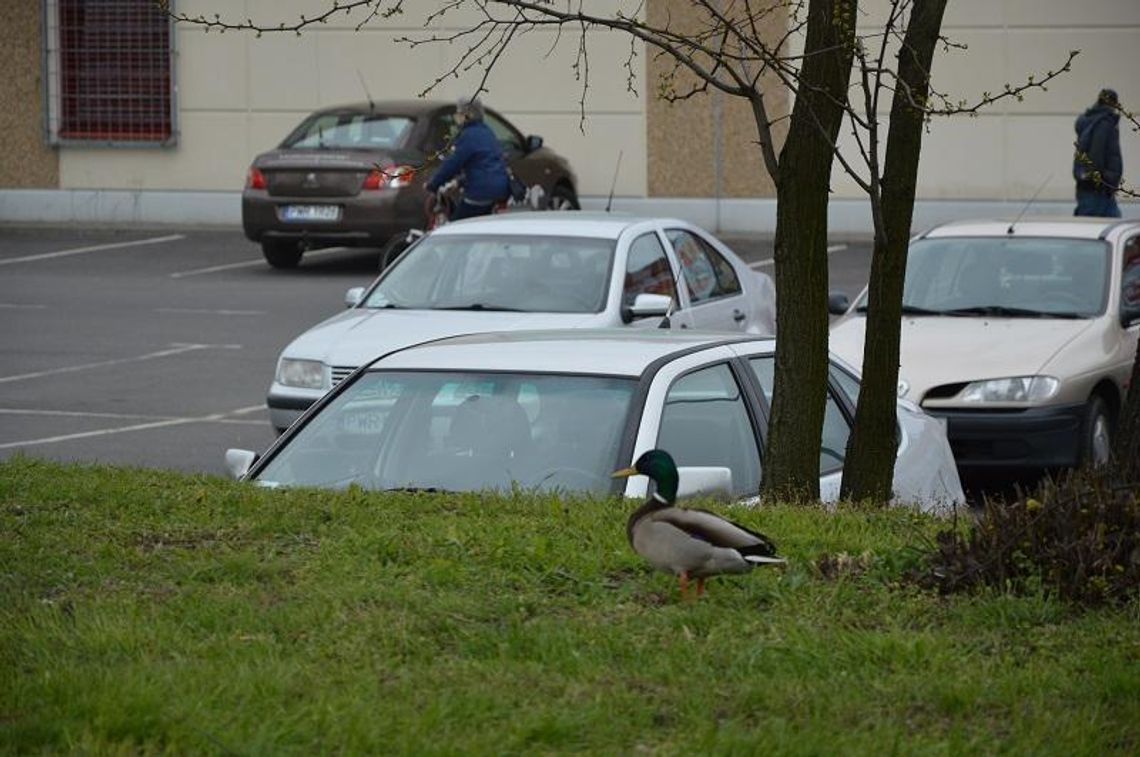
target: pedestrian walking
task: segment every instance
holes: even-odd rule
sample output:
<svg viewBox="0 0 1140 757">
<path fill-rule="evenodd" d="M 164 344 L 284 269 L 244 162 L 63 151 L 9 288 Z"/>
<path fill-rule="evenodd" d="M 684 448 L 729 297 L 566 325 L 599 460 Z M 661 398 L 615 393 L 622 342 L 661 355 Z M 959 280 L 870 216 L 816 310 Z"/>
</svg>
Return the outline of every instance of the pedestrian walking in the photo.
<svg viewBox="0 0 1140 757">
<path fill-rule="evenodd" d="M 1073 174 L 1076 184 L 1076 207 L 1074 215 L 1120 217 L 1121 212 L 1115 197 L 1122 178 L 1122 158 L 1119 133 L 1119 100 L 1115 90 L 1106 87 L 1099 92 L 1096 102 L 1075 120 L 1076 136 Z"/>
</svg>

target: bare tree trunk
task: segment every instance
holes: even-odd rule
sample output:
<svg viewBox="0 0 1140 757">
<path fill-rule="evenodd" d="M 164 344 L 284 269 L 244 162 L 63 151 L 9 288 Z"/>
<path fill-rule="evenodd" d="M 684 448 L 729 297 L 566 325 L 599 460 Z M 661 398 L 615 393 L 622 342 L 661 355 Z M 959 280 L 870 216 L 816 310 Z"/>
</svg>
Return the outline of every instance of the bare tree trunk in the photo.
<svg viewBox="0 0 1140 757">
<path fill-rule="evenodd" d="M 827 375 L 827 208 L 835 141 L 846 108 L 846 89 L 853 59 L 857 0 L 810 0 L 804 61 L 787 139 L 781 153 L 777 177 L 777 222 L 775 238 L 775 280 L 777 296 L 777 349 L 772 410 L 764 458 L 763 491 L 766 497 L 819 497 L 819 457 Z"/>
<path fill-rule="evenodd" d="M 918 167 L 925 119 L 922 111 L 928 95 L 930 69 L 947 0 L 915 0 L 899 57 L 899 83 L 893 96 L 882 186 L 881 213 L 876 216 L 874 246 L 869 285 L 867 323 L 862 370 L 863 385 L 845 460 L 841 496 L 853 500 L 871 499 L 883 503 L 890 501 L 897 444 L 897 389 L 900 349 L 902 297 Z"/>
<path fill-rule="evenodd" d="M 1114 447 L 1115 463 L 1119 479 L 1128 484 L 1140 485 L 1140 344 L 1136 355 L 1127 394 L 1117 425 L 1117 436 Z"/>
</svg>

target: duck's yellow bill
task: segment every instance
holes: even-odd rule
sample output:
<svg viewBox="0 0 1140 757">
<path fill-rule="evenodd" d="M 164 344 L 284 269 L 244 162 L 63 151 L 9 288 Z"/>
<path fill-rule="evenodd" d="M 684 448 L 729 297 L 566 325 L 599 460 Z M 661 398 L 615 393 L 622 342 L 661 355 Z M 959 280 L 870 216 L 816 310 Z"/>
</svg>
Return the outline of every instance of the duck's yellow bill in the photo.
<svg viewBox="0 0 1140 757">
<path fill-rule="evenodd" d="M 610 478 L 617 478 L 628 477 L 634 475 L 639 475 L 639 472 L 633 467 L 628 467 L 613 472 Z"/>
</svg>

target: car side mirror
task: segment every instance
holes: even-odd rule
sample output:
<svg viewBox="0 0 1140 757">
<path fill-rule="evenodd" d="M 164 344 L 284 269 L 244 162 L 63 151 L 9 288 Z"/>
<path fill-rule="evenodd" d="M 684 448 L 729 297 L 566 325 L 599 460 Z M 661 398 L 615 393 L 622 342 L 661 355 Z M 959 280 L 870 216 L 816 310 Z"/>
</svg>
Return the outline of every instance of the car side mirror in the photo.
<svg viewBox="0 0 1140 757">
<path fill-rule="evenodd" d="M 632 304 L 621 307 L 621 316 L 623 323 L 630 324 L 633 320 L 652 317 L 665 317 L 669 315 L 673 299 L 667 295 L 647 293 L 641 293 L 636 296 Z"/>
<path fill-rule="evenodd" d="M 1121 313 L 1120 319 L 1123 328 L 1128 328 L 1140 321 L 1140 305 L 1132 305 L 1130 306 L 1122 306 Z"/>
<path fill-rule="evenodd" d="M 344 299 L 345 308 L 352 308 L 359 304 L 363 298 L 365 287 L 354 287 L 347 290 Z"/>
<path fill-rule="evenodd" d="M 850 309 L 850 299 L 845 293 L 838 291 L 831 291 L 828 297 L 828 312 L 833 315 L 843 315 Z"/>
<path fill-rule="evenodd" d="M 246 475 L 258 458 L 258 454 L 252 451 L 243 449 L 232 448 L 225 451 L 225 465 L 227 470 L 234 479 L 241 479 Z"/>
<path fill-rule="evenodd" d="M 539 149 L 543 146 L 544 142 L 543 138 L 538 135 L 528 135 L 526 139 L 526 149 L 527 153 L 533 152 Z"/>
<path fill-rule="evenodd" d="M 717 466 L 678 466 L 678 473 L 679 477 L 677 495 L 678 500 L 685 497 L 708 496 L 720 497 L 727 499 L 731 497 L 732 491 L 732 473 L 730 468 Z"/>
</svg>

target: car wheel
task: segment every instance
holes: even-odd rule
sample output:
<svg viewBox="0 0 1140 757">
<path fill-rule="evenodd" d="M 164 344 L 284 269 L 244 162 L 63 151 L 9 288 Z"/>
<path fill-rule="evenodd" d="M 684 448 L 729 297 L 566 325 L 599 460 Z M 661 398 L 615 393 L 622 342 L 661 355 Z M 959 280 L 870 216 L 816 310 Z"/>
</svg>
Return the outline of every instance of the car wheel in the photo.
<svg viewBox="0 0 1140 757">
<path fill-rule="evenodd" d="M 407 233 L 401 233 L 392 236 L 381 250 L 379 262 L 379 270 L 384 271 L 410 244 Z"/>
<path fill-rule="evenodd" d="M 558 184 L 552 189 L 548 204 L 549 210 L 579 210 L 580 208 L 577 197 L 571 188 L 562 184 Z"/>
<path fill-rule="evenodd" d="M 1082 432 L 1081 463 L 1092 467 L 1100 467 L 1110 462 L 1111 450 L 1112 424 L 1110 415 L 1106 402 L 1099 396 L 1093 395 L 1086 404 Z"/>
<path fill-rule="evenodd" d="M 303 253 L 300 243 L 292 241 L 274 240 L 263 240 L 261 244 L 265 259 L 270 265 L 276 268 L 287 269 L 295 268 L 301 259 Z"/>
</svg>

